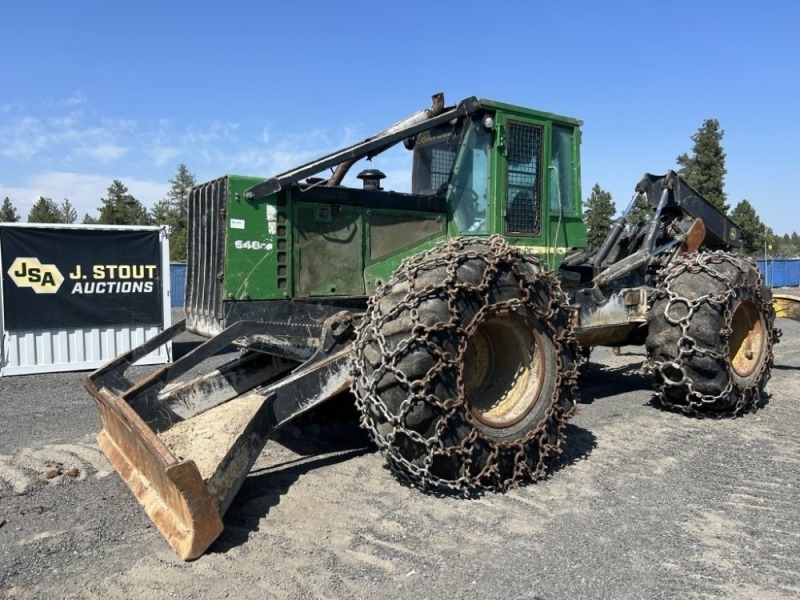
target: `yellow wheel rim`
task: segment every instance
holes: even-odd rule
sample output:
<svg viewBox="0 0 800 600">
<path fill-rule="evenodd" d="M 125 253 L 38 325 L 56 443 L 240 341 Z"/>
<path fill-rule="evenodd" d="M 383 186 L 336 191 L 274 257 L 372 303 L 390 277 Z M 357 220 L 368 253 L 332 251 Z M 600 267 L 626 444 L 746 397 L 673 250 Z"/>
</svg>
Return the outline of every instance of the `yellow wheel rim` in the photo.
<svg viewBox="0 0 800 600">
<path fill-rule="evenodd" d="M 512 314 L 497 315 L 481 323 L 468 341 L 464 367 L 466 398 L 473 416 L 486 426 L 500 429 L 510 427 L 520 422 L 536 404 L 542 388 L 545 366 L 542 338 L 538 331 L 532 330 L 526 321 Z"/>
<path fill-rule="evenodd" d="M 747 301 L 738 305 L 734 313 L 732 321 L 732 332 L 729 344 L 729 357 L 731 365 L 736 374 L 743 378 L 752 374 L 761 363 L 766 344 L 766 329 L 760 313 L 754 303 Z"/>
</svg>

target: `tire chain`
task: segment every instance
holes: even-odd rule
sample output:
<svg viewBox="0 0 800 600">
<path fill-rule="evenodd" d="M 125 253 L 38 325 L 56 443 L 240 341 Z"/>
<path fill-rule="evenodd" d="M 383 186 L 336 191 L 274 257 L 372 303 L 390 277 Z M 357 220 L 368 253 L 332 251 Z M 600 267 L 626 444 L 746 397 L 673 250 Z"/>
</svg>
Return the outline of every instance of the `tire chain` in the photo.
<svg viewBox="0 0 800 600">
<path fill-rule="evenodd" d="M 526 255 L 511 246 L 499 235 L 486 240 L 458 237 L 404 260 L 389 283 L 379 288 L 368 301 L 367 316 L 359 328 L 354 346 L 353 375 L 361 427 L 367 430 L 397 476 L 408 484 L 430 492 L 473 497 L 486 489 L 503 491 L 546 474 L 549 459 L 560 454 L 566 422 L 576 411 L 578 361 L 564 366 L 561 357 L 562 348 L 568 347 L 571 356 L 578 357 L 578 346 L 569 317 L 569 305 L 560 292 L 560 281 L 534 257 Z M 515 441 L 498 441 L 487 436 L 476 424 L 467 406 L 463 368 L 468 339 L 483 320 L 500 311 L 531 310 L 553 340 L 558 367 L 553 395 L 543 418 L 535 428 Z M 411 343 L 421 340 L 439 361 L 420 379 L 410 380 L 398 366 Z M 402 426 L 416 400 L 434 404 L 440 413 L 434 434 L 429 439 Z M 489 305 L 487 292 L 502 264 L 509 265 L 519 284 L 521 297 Z M 451 318 L 446 322 L 428 326 L 421 323 L 418 308 L 432 294 L 440 294 L 445 288 Z M 395 415 L 383 402 L 377 389 L 379 381 L 389 372 L 410 392 Z M 382 330 L 383 325 L 399 315 L 406 310 L 415 323 L 410 338 L 390 349 Z M 441 370 L 456 369 L 458 396 L 454 399 L 441 400 L 426 389 Z M 550 289 L 557 292 L 543 311 L 532 299 L 532 279 L 520 267 L 521 262 L 531 263 Z M 462 455 L 465 467 L 459 479 L 446 479 L 430 472 L 435 457 Z M 391 449 L 400 433 L 426 448 L 422 464 L 415 464 Z M 457 307 L 457 295 L 474 292 L 485 302 L 469 323 L 460 323 Z M 480 284 L 457 282 L 456 271 L 466 260 L 484 260 L 485 266 Z M 472 430 L 457 446 L 445 446 L 440 437 L 455 420 L 465 416 Z M 444 266 L 448 274 L 445 285 L 416 286 L 417 273 Z M 406 281 L 409 288 L 403 299 L 384 313 L 379 305 L 391 291 L 391 282 Z M 431 336 L 446 330 L 460 341 L 456 356 L 449 355 Z M 382 359 L 381 364 L 370 375 L 367 371 L 364 349 L 371 344 L 377 345 Z M 472 473 L 475 444 L 490 448 L 490 457 L 478 473 Z M 500 477 L 497 461 L 501 453 L 514 456 L 514 470 L 509 478 Z M 369 410 L 377 412 L 382 420 L 392 424 L 392 430 L 384 437 L 368 414 Z M 562 310 L 566 327 L 560 330 L 555 325 Z M 477 241 L 486 251 L 473 250 Z M 566 399 L 559 399 L 565 389 Z M 532 448 L 535 459 L 528 456 Z"/>
<path fill-rule="evenodd" d="M 678 355 L 673 362 L 652 361 L 649 355 L 642 366 L 641 373 L 658 374 L 666 386 L 686 386 L 688 390 L 686 405 L 675 405 L 660 396 L 659 401 L 670 408 L 675 408 L 693 416 L 707 416 L 713 414 L 703 408 L 722 400 L 732 392 L 734 380 L 729 357 L 729 341 L 732 333 L 733 315 L 730 310 L 728 301 L 736 292 L 729 279 L 720 273 L 716 266 L 726 262 L 745 275 L 743 279 L 757 301 L 760 314 L 770 314 L 772 310 L 771 301 L 762 295 L 763 278 L 754 260 L 744 256 L 734 256 L 723 251 L 680 255 L 675 259 L 668 269 L 659 274 L 656 292 L 649 298 L 648 311 L 652 311 L 656 302 L 663 298 L 669 299 L 663 315 L 669 323 L 680 327 L 682 334 L 678 341 Z M 724 364 L 728 381 L 726 388 L 717 395 L 705 394 L 695 390 L 683 363 L 691 355 L 703 355 Z M 723 313 L 724 324 L 721 334 L 723 345 L 720 351 L 700 347 L 688 332 L 693 315 L 704 304 L 721 306 Z M 724 285 L 723 291 L 708 293 L 693 299 L 685 298 L 672 289 L 673 282 L 684 273 L 705 273 Z M 753 384 L 741 391 L 731 411 L 724 414 L 734 416 L 757 410 L 760 391 L 757 387 L 773 365 L 773 356 L 770 344 L 767 356 Z M 679 304 L 686 306 L 685 315 L 674 319 L 672 309 Z M 680 374 L 679 380 L 664 374 L 664 368 L 676 369 Z M 748 270 L 742 263 L 748 265 L 758 276 L 753 284 L 746 275 Z M 773 343 L 777 342 L 782 332 L 773 326 L 770 332 Z"/>
</svg>

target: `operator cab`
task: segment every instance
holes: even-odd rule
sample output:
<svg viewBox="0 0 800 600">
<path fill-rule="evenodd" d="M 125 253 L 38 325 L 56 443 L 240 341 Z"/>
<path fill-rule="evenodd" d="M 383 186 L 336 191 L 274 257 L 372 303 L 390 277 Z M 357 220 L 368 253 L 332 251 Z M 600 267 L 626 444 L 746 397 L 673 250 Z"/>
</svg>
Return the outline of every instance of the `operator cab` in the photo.
<svg viewBox="0 0 800 600">
<path fill-rule="evenodd" d="M 406 147 L 413 149 L 412 194 L 440 196 L 446 200 L 450 235 L 503 235 L 514 244 L 530 247 L 535 253 L 562 256 L 572 248 L 586 246 L 585 231 L 581 217 L 579 152 L 580 136 L 580 121 L 551 114 L 483 100 L 480 109 L 469 115 L 424 131 L 405 141 Z"/>
<path fill-rule="evenodd" d="M 413 140 L 414 154 L 412 177 L 412 193 L 443 195 L 451 209 L 451 217 L 460 233 L 476 235 L 488 233 L 489 167 L 492 139 L 491 116 L 486 119 L 475 118 L 461 120 L 455 125 L 444 125 L 421 133 Z"/>
</svg>

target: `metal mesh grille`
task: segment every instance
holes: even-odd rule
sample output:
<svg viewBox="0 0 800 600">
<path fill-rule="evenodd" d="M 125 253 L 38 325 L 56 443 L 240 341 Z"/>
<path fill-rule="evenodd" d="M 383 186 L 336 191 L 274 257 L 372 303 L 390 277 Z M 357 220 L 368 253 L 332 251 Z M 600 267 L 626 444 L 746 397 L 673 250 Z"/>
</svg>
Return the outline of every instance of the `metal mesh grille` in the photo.
<svg viewBox="0 0 800 600">
<path fill-rule="evenodd" d="M 187 323 L 187 329 L 199 334 L 209 336 L 214 335 L 224 328 L 223 311 L 223 279 L 225 235 L 225 214 L 226 213 L 228 178 L 221 178 L 194 188 L 190 193 L 188 207 L 188 262 L 185 303 Z"/>
<path fill-rule="evenodd" d="M 508 124 L 507 133 L 508 155 L 506 232 L 532 235 L 539 235 L 541 231 L 541 152 L 542 128 L 513 122 Z"/>
<path fill-rule="evenodd" d="M 431 162 L 430 169 L 431 189 L 435 190 L 448 183 L 455 159 L 455 152 L 448 149 L 432 148 L 431 153 Z"/>
</svg>

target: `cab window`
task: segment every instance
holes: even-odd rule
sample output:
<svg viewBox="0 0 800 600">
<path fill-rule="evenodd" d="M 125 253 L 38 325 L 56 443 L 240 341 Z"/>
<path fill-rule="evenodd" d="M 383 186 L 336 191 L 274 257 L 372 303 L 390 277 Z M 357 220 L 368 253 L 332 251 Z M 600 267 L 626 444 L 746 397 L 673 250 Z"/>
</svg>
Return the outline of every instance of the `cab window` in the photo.
<svg viewBox="0 0 800 600">
<path fill-rule="evenodd" d="M 543 127 L 509 121 L 507 129 L 506 222 L 506 234 L 538 235 L 541 233 L 541 173 Z"/>
<path fill-rule="evenodd" d="M 564 214 L 575 215 L 578 208 L 574 198 L 573 159 L 573 129 L 561 126 L 553 126 L 552 152 L 549 166 L 550 184 L 550 206 L 552 214 Z"/>
<path fill-rule="evenodd" d="M 484 127 L 479 120 L 472 120 L 469 126 L 463 143 L 455 163 L 453 175 L 449 188 L 449 197 L 453 210 L 453 216 L 459 231 L 463 233 L 479 234 L 488 232 L 487 216 L 489 193 L 489 153 L 491 145 L 492 133 Z"/>
</svg>

